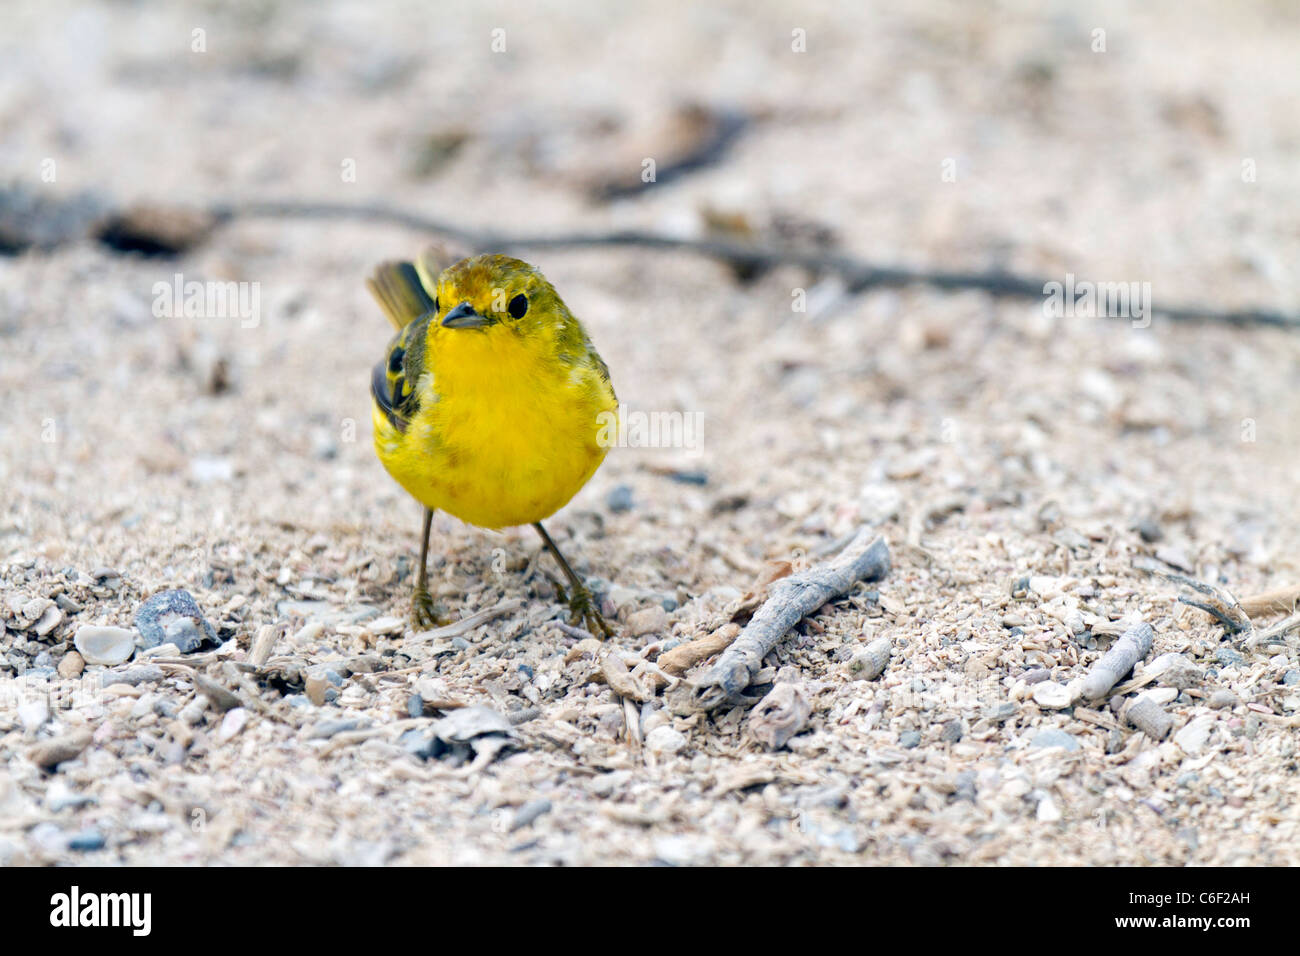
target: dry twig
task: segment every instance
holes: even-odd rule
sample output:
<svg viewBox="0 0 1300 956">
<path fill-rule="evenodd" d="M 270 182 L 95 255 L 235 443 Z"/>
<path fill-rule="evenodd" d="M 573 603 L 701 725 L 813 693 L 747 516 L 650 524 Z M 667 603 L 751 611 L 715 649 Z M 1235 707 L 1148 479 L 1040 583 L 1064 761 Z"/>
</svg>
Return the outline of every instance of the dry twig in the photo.
<svg viewBox="0 0 1300 956">
<path fill-rule="evenodd" d="M 781 579 L 771 586 L 768 598 L 714 666 L 694 686 L 690 701 L 694 709 L 709 711 L 727 702 L 744 702 L 743 693 L 761 668 L 763 659 L 790 629 L 829 600 L 846 594 L 858 581 L 879 581 L 889 572 L 889 549 L 882 537 L 872 537 L 870 527 L 864 525 L 853 540 L 835 560 Z"/>
<path fill-rule="evenodd" d="M 690 239 L 637 230 L 562 233 L 547 235 L 513 235 L 474 229 L 388 205 L 269 200 L 217 204 L 209 210 L 217 225 L 238 218 L 270 217 L 281 218 L 355 219 L 391 223 L 456 240 L 478 253 L 517 250 L 622 246 L 696 254 L 721 260 L 740 272 L 750 274 L 776 266 L 789 265 L 841 276 L 850 292 L 859 293 L 874 288 L 922 285 L 947 291 L 976 290 L 999 296 L 1042 300 L 1047 280 L 999 271 L 969 272 L 882 266 L 823 249 L 764 245 L 718 238 Z M 1267 326 L 1300 330 L 1300 316 L 1269 309 L 1221 309 L 1194 304 L 1182 306 L 1153 307 L 1154 313 L 1175 321 L 1209 321 L 1238 326 Z"/>
<path fill-rule="evenodd" d="M 1300 585 L 1294 585 L 1246 597 L 1240 600 L 1240 608 L 1253 619 L 1263 615 L 1277 613 L 1294 614 L 1300 601 Z"/>
<path fill-rule="evenodd" d="M 519 608 L 523 603 L 521 599 L 511 598 L 502 601 L 492 607 L 479 611 L 449 625 L 415 634 L 406 639 L 406 643 L 421 643 L 446 638 L 453 638 L 468 633 L 480 625 Z"/>
<path fill-rule="evenodd" d="M 1199 609 L 1209 614 L 1220 622 L 1229 635 L 1244 635 L 1246 640 L 1245 647 L 1255 647 L 1258 643 L 1251 620 L 1239 602 L 1227 591 L 1168 570 L 1150 558 L 1140 558 L 1134 562 L 1134 567 L 1182 585 L 1204 596 L 1207 600 L 1198 600 L 1182 595 L 1177 598 L 1179 602 Z"/>
</svg>

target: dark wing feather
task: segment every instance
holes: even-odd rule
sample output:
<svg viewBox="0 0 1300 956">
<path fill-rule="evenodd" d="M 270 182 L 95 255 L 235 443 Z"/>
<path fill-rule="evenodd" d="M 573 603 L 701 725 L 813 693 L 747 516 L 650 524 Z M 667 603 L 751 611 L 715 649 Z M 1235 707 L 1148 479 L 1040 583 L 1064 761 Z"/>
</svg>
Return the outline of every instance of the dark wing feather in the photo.
<svg viewBox="0 0 1300 956">
<path fill-rule="evenodd" d="M 418 265 L 402 261 L 385 262 L 377 267 L 367 286 L 392 324 L 399 331 L 390 342 L 383 358 L 372 370 L 371 391 L 376 402 L 394 427 L 403 432 L 420 407 L 415 388 L 425 368 L 425 351 L 429 321 L 438 312 L 438 304 L 429 289 L 436 289 L 437 275 L 429 275 L 434 260 L 426 255 Z"/>
<path fill-rule="evenodd" d="M 403 432 L 420 407 L 416 386 L 425 368 L 425 349 L 430 317 L 426 317 L 406 325 L 391 340 L 383 358 L 372 368 L 371 391 L 376 402 L 394 427 Z"/>
</svg>

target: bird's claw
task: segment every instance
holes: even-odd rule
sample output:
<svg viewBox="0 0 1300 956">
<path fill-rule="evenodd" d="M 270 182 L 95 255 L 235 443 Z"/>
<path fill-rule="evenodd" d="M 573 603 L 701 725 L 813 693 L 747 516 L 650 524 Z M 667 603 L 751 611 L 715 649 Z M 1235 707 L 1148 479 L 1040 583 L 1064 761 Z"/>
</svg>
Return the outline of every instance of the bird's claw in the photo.
<svg viewBox="0 0 1300 956">
<path fill-rule="evenodd" d="M 451 621 L 444 609 L 437 605 L 428 590 L 417 586 L 413 593 L 411 615 L 411 622 L 416 629 L 421 631 L 443 626 Z"/>
<path fill-rule="evenodd" d="M 568 601 L 570 612 L 570 622 L 577 626 L 585 627 L 593 636 L 609 638 L 614 636 L 614 631 L 605 621 L 597 609 L 591 592 L 584 587 L 576 587 Z"/>
</svg>

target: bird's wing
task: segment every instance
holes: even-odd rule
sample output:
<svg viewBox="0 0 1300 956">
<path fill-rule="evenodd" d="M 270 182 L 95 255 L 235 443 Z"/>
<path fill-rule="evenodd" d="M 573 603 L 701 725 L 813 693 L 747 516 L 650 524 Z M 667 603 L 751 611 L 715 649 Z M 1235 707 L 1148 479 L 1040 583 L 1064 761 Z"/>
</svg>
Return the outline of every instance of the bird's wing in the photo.
<svg viewBox="0 0 1300 956">
<path fill-rule="evenodd" d="M 372 368 L 371 391 L 376 403 L 394 427 L 403 432 L 420 407 L 419 384 L 425 369 L 424 355 L 429 321 L 432 314 L 431 309 L 425 316 L 402 327 L 390 342 L 382 359 Z"/>
<path fill-rule="evenodd" d="M 412 262 L 390 261 L 377 266 L 374 275 L 367 280 L 367 286 L 394 328 L 400 330 L 429 313 L 436 311 L 436 298 L 430 294 L 416 266 Z M 436 288 L 436 278 L 431 286 Z"/>
</svg>

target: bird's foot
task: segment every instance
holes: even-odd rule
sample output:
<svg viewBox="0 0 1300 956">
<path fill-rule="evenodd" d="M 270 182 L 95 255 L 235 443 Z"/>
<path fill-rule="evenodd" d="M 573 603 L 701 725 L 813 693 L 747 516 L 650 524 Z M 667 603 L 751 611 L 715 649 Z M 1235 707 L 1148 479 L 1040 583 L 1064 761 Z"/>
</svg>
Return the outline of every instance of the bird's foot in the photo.
<svg viewBox="0 0 1300 956">
<path fill-rule="evenodd" d="M 601 638 L 612 638 L 615 632 L 605 621 L 597 609 L 592 593 L 584 586 L 576 586 L 567 602 L 570 610 L 570 621 L 573 625 L 584 627 L 594 636 Z"/>
<path fill-rule="evenodd" d="M 451 622 L 446 610 L 436 603 L 427 589 L 417 586 L 413 593 L 411 615 L 411 622 L 416 629 L 421 631 L 443 626 Z"/>
</svg>

